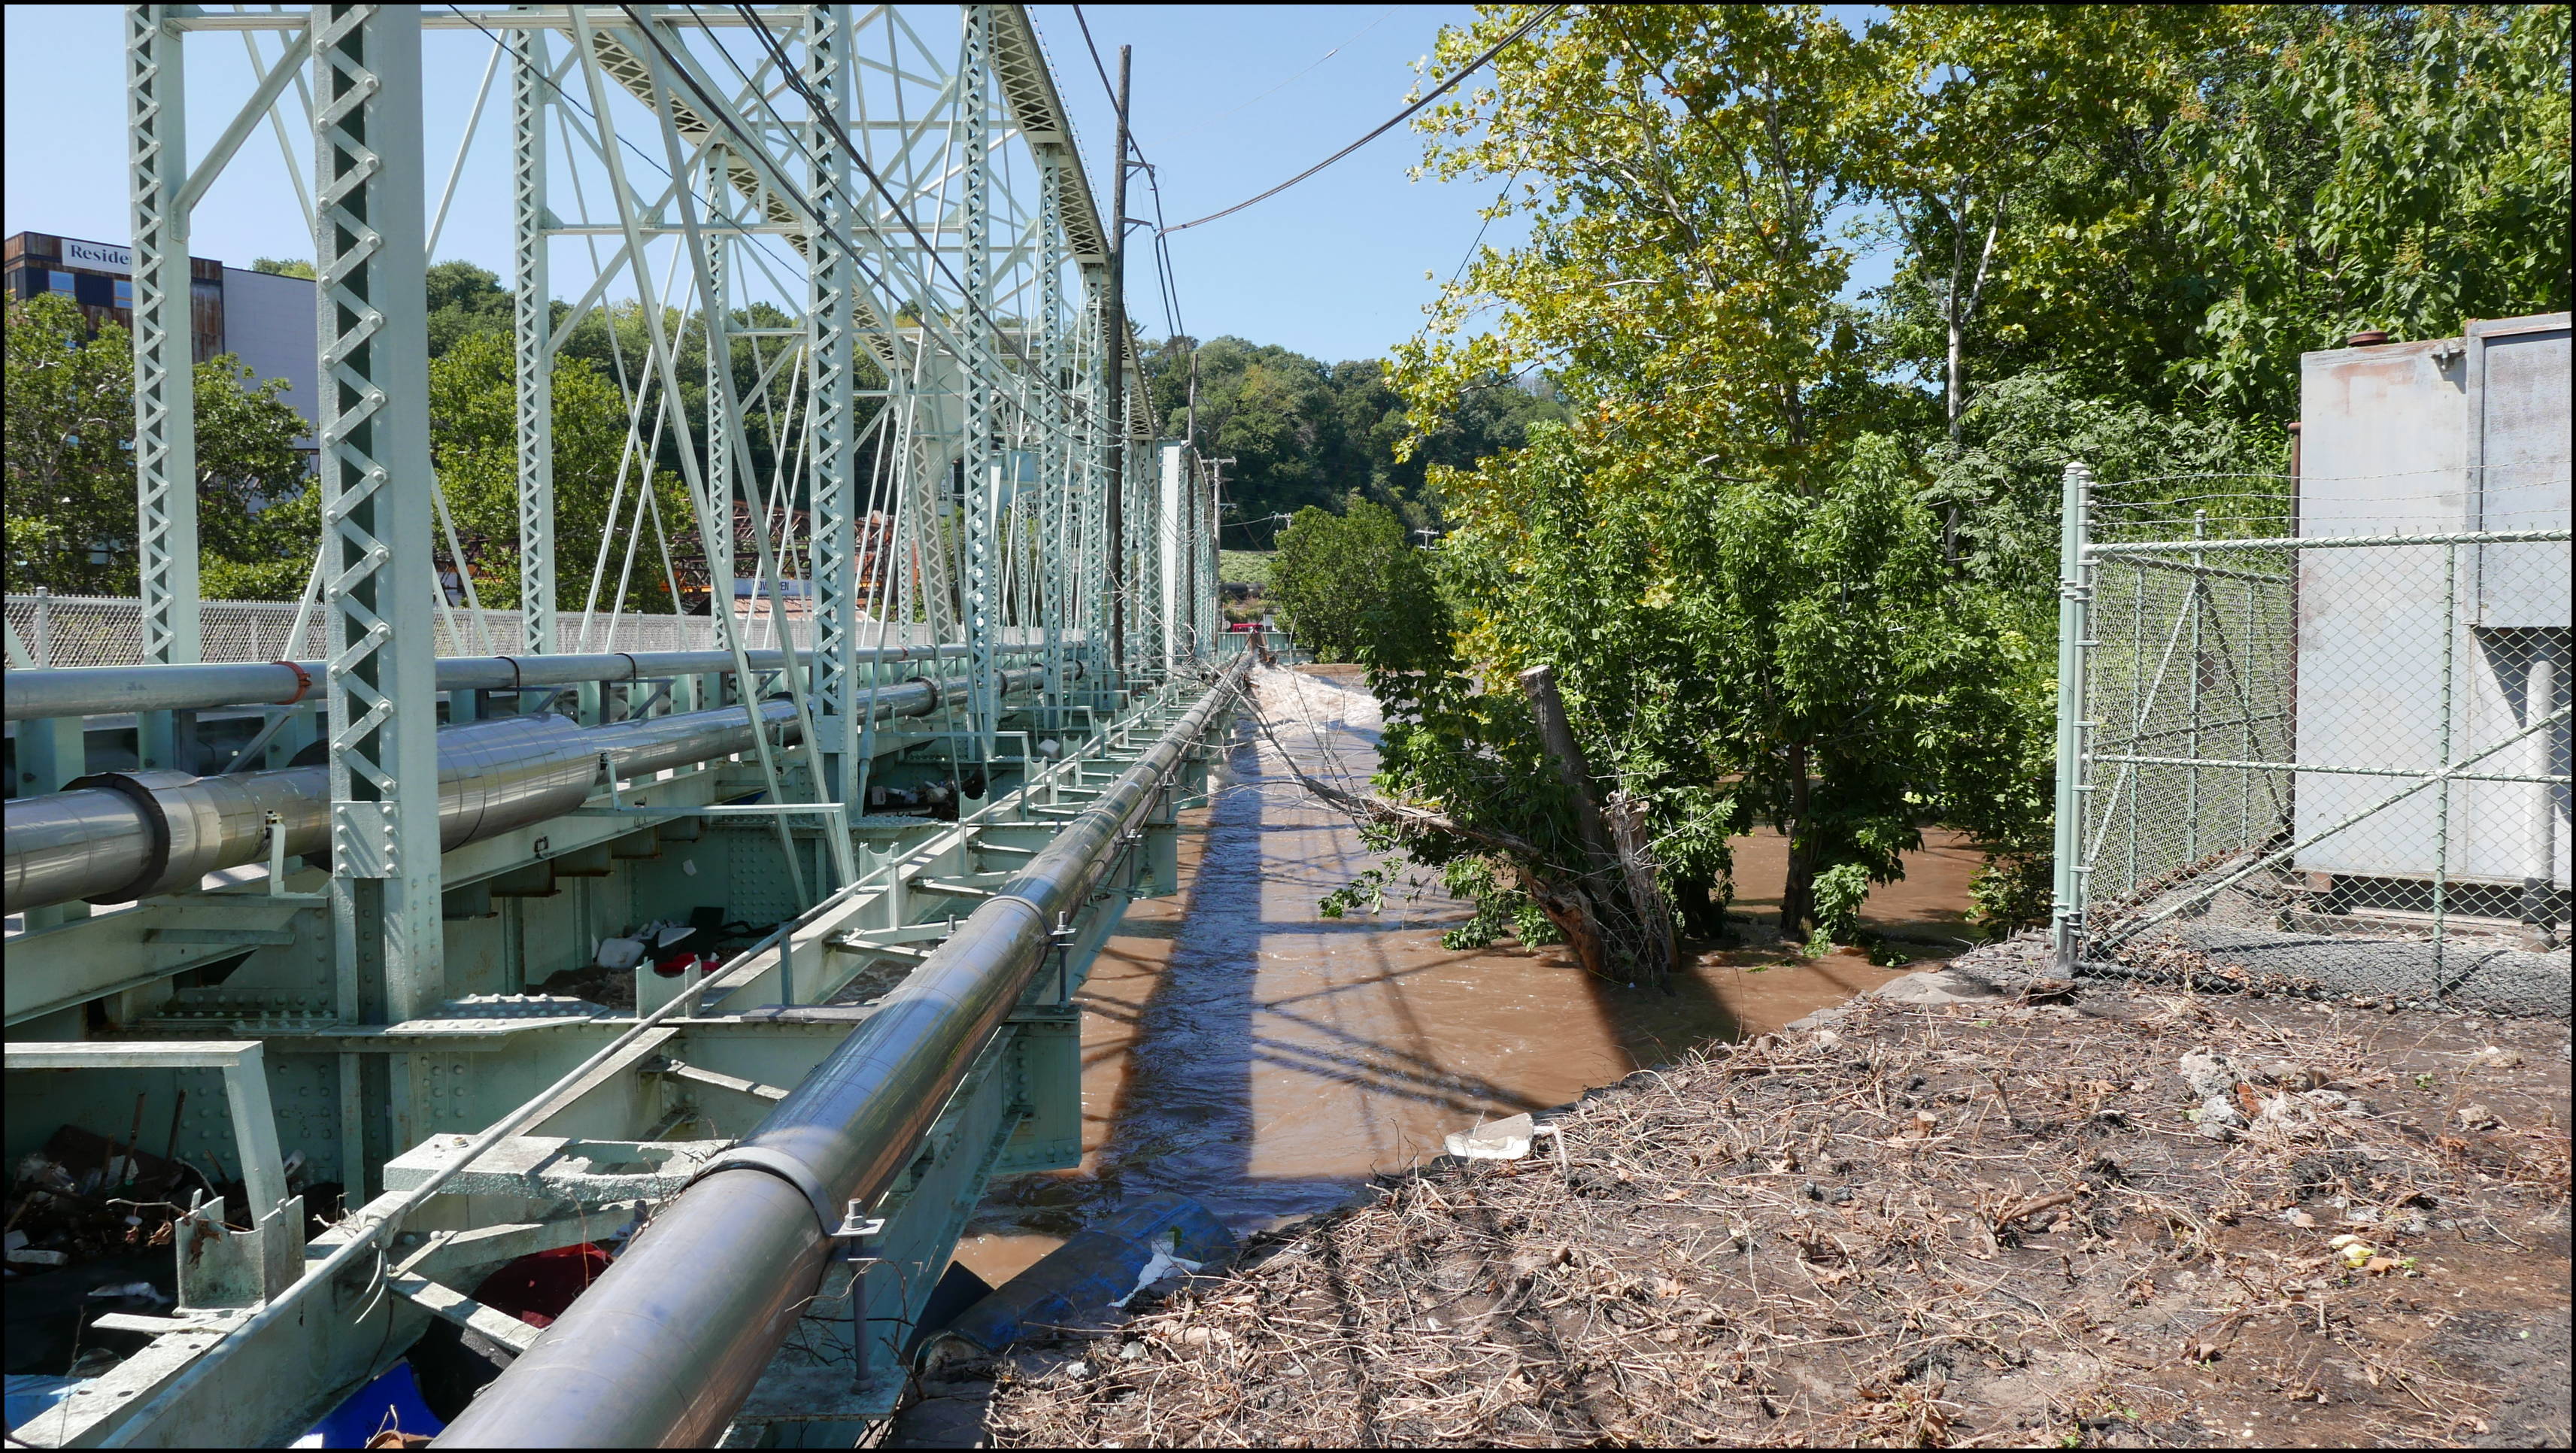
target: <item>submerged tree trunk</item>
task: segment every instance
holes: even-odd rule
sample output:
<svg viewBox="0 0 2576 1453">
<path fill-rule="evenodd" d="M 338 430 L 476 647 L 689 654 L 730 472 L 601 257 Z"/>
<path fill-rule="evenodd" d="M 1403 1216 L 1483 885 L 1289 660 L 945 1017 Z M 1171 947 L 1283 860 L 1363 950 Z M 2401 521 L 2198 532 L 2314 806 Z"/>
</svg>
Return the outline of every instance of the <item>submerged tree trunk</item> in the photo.
<svg viewBox="0 0 2576 1453">
<path fill-rule="evenodd" d="M 1564 937 L 1579 966 L 1586 972 L 1605 978 L 1615 977 L 1599 921 L 1585 893 L 1539 876 L 1524 864 L 1516 864 L 1524 887 L 1541 911 Z"/>
</svg>

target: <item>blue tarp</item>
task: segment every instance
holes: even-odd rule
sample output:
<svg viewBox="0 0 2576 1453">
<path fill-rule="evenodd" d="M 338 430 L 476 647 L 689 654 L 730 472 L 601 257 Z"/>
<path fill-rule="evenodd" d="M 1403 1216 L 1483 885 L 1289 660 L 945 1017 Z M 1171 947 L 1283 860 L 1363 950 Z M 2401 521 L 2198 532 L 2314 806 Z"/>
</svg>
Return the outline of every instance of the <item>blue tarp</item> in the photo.
<svg viewBox="0 0 2576 1453">
<path fill-rule="evenodd" d="M 304 1447 L 363 1448 L 377 1433 L 393 1428 L 405 1433 L 436 1435 L 444 1430 L 444 1423 L 430 1410 L 422 1398 L 408 1360 L 396 1364 L 329 1413 L 297 1444 Z"/>
</svg>

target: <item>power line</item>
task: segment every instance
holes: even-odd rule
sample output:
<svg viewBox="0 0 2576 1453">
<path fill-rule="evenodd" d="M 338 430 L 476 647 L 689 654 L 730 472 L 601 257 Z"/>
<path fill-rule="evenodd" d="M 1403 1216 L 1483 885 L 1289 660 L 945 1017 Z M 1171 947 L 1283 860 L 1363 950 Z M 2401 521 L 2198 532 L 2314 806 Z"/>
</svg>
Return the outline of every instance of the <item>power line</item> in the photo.
<svg viewBox="0 0 2576 1453">
<path fill-rule="evenodd" d="M 1154 202 L 1156 234 L 1155 260 L 1158 286 L 1166 313 L 1167 333 L 1172 336 L 1186 335 L 1187 329 L 1179 307 L 1177 280 L 1163 236 L 1171 229 L 1165 226 L 1158 171 L 1148 160 L 1131 128 L 1127 134 L 1127 148 L 1134 153 L 1137 164 L 1143 167 Z M 1110 83 L 1105 63 L 1079 4 L 1070 6 L 1114 114 L 1119 109 L 1115 88 Z M 1113 219 L 1123 245 L 1128 218 Z M 1121 155 L 1117 164 L 1124 166 L 1127 159 Z"/>
<path fill-rule="evenodd" d="M 1222 210 L 1194 220 L 1162 229 L 1163 234 L 1193 228 L 1238 212 L 1289 189 L 1324 170 L 1405 121 L 1460 84 L 1499 53 L 1564 8 L 1563 4 L 1551 4 L 1406 108 L 1326 159 L 1268 190 Z"/>
<path fill-rule="evenodd" d="M 1082 34 L 1098 75 L 1114 112 L 1119 110 L 1115 87 L 1110 81 L 1103 61 L 1079 4 L 1070 6 Z M 1134 140 L 1130 137 L 1131 146 Z"/>
<path fill-rule="evenodd" d="M 976 298 L 869 162 L 841 124 L 828 103 L 811 89 L 755 10 L 750 5 L 736 5 L 735 9 L 749 21 L 758 42 L 779 68 L 782 80 L 804 100 L 811 114 L 824 122 L 851 161 L 937 268 L 954 284 L 965 303 L 1018 362 L 1033 370 L 1034 362 L 992 315 L 981 298 Z M 673 71 L 746 144 L 751 140 L 716 99 L 708 96 L 660 39 L 627 5 L 621 7 L 671 63 Z M 720 42 L 716 46 L 747 84 L 751 80 Z M 858 250 L 837 233 L 830 234 L 848 250 L 854 264 L 858 259 Z M 763 103 L 784 128 L 786 119 L 763 97 Z M 713 40 L 712 30 L 691 6 L 691 13 Z M 983 104 L 979 95 L 974 104 Z"/>
</svg>

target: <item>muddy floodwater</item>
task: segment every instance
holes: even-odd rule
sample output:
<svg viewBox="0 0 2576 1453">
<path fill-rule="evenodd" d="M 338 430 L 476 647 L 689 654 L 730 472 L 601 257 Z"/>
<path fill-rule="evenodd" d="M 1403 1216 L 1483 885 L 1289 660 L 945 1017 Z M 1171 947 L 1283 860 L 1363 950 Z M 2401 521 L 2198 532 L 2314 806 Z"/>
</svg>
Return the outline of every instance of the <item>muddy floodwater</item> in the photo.
<svg viewBox="0 0 2576 1453">
<path fill-rule="evenodd" d="M 1758 1034 L 1894 977 L 1851 950 L 1811 963 L 1779 948 L 1775 925 L 1784 850 L 1777 836 L 1737 841 L 1736 947 L 1703 952 L 1669 995 L 1587 977 L 1558 949 L 1444 949 L 1439 936 L 1467 914 L 1433 882 L 1389 891 L 1382 911 L 1325 919 L 1318 901 L 1375 862 L 1346 817 L 1308 795 L 1281 757 L 1283 747 L 1310 775 L 1354 786 L 1375 770 L 1377 705 L 1346 672 L 1259 672 L 1258 691 L 1276 742 L 1242 722 L 1230 755 L 1230 783 L 1209 807 L 1184 817 L 1182 895 L 1134 904 L 1083 989 L 1085 1159 L 1079 1170 L 998 1181 L 958 1249 L 958 1259 L 996 1284 L 1025 1267 L 1092 1216 L 1137 1195 L 1170 1190 L 1195 1197 L 1241 1232 L 1332 1207 L 1370 1177 L 1441 1154 L 1444 1135 L 1493 1116 L 1554 1106 L 1705 1042 Z M 1965 948 L 1962 914 L 1977 855 L 1937 834 L 1909 861 L 1906 881 L 1873 893 L 1864 918 L 1924 960 Z"/>
</svg>

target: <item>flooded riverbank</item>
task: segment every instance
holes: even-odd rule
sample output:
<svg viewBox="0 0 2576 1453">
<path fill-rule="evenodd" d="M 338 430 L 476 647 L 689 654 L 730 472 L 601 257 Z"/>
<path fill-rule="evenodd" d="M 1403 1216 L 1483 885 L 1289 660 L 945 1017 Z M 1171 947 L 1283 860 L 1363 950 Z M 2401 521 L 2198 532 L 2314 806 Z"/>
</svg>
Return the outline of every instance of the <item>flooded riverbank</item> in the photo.
<svg viewBox="0 0 2576 1453">
<path fill-rule="evenodd" d="M 1740 944 L 1702 954 L 1669 995 L 1586 977 L 1559 949 L 1443 949 L 1439 935 L 1467 915 L 1433 883 L 1389 894 L 1381 912 L 1327 920 L 1317 903 L 1375 861 L 1347 819 L 1300 787 L 1280 751 L 1318 778 L 1364 782 L 1376 764 L 1377 705 L 1363 690 L 1327 675 L 1268 671 L 1259 680 L 1276 744 L 1244 722 L 1230 754 L 1230 785 L 1184 823 L 1184 894 L 1135 904 L 1083 989 L 1085 1160 L 1080 1170 L 997 1182 L 957 1254 L 989 1282 L 1017 1273 L 1100 1209 L 1155 1191 L 1192 1195 L 1240 1231 L 1331 1208 L 1373 1174 L 1401 1170 L 1441 1152 L 1443 1135 L 1495 1115 L 1556 1105 L 1701 1044 L 1759 1034 L 1894 977 L 1851 951 L 1808 963 L 1775 946 L 1781 851 L 1776 837 L 1738 843 Z M 1945 838 L 1909 858 L 1908 881 L 1874 895 L 1868 918 L 1926 959 L 1964 947 L 1961 915 L 1975 854 Z"/>
</svg>

